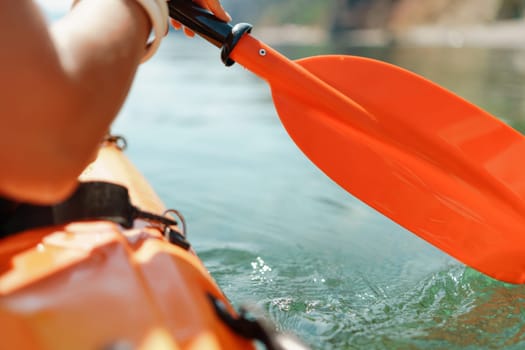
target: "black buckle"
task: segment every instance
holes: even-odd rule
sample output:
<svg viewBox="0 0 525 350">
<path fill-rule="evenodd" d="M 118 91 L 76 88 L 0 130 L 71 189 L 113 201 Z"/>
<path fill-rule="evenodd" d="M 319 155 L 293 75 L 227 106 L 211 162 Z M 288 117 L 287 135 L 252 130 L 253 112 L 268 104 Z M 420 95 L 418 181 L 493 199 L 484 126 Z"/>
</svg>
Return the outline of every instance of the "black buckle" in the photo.
<svg viewBox="0 0 525 350">
<path fill-rule="evenodd" d="M 278 332 L 270 322 L 262 318 L 256 319 L 249 317 L 247 309 L 241 308 L 238 318 L 231 315 L 222 301 L 209 294 L 208 296 L 218 317 L 236 334 L 246 339 L 259 341 L 265 346 L 267 350 L 308 350 L 308 348 L 295 337 L 288 334 Z"/>
</svg>

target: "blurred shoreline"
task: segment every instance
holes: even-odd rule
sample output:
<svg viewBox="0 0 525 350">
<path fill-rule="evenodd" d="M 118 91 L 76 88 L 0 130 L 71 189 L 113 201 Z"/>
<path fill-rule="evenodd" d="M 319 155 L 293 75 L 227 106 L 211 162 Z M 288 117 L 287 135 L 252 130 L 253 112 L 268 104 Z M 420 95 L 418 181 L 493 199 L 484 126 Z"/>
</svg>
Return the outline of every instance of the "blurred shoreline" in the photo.
<svg viewBox="0 0 525 350">
<path fill-rule="evenodd" d="M 510 20 L 508 21 L 499 21 L 488 24 L 476 24 L 459 26 L 429 25 L 416 26 L 400 31 L 395 32 L 383 29 L 370 29 L 348 30 L 332 36 L 329 31 L 319 27 L 294 25 L 272 26 L 254 27 L 254 34 L 262 40 L 275 45 L 319 45 L 333 42 L 351 47 L 398 46 L 437 47 L 452 47 L 456 48 L 469 47 L 475 47 L 509 49 L 525 49 L 525 20 Z"/>
<path fill-rule="evenodd" d="M 322 45 L 335 43 L 347 47 L 387 47 L 391 46 L 412 47 L 490 48 L 501 49 L 525 49 L 525 20 L 521 19 L 492 21 L 485 24 L 449 25 L 437 24 L 414 25 L 404 29 L 392 30 L 380 28 L 344 30 L 334 33 L 324 27 L 309 25 L 288 24 L 271 26 L 265 25 L 255 25 L 253 32 L 258 38 L 272 45 Z M 60 6 L 52 7 L 41 6 L 47 19 L 51 22 L 61 17 L 67 11 Z"/>
<path fill-rule="evenodd" d="M 394 36 L 395 44 L 400 45 L 408 45 L 442 47 L 464 47 L 507 48 L 516 48 L 525 49 L 525 21 L 521 20 L 499 21 L 484 25 L 480 24 L 465 26 L 447 26 L 431 25 L 414 27 L 407 31 Z"/>
</svg>

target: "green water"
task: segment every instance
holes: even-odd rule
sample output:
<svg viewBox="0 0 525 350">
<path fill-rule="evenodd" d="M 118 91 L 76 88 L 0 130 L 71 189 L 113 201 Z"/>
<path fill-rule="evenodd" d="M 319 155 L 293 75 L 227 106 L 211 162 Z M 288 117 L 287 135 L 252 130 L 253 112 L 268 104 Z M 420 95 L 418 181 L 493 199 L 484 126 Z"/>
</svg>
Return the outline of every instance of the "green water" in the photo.
<svg viewBox="0 0 525 350">
<path fill-rule="evenodd" d="M 523 300 L 525 289 L 496 282 L 468 269 L 370 209 L 335 185 L 310 163 L 294 145 L 280 124 L 266 84 L 240 67 L 224 68 L 219 61 L 217 50 L 199 39 L 184 40 L 172 36 L 166 40 L 158 56 L 142 68 L 129 99 L 113 130 L 127 136 L 130 146 L 128 154 L 146 175 L 168 206 L 182 210 L 188 222 L 190 241 L 226 294 L 235 305 L 250 304 L 260 307 L 281 330 L 295 333 L 314 349 L 519 349 L 525 346 L 525 311 Z M 297 58 L 320 53 L 352 53 L 383 59 L 413 70 L 450 89 L 515 126 L 525 131 L 525 52 L 476 49 L 349 49 L 338 47 L 281 48 L 288 56 Z"/>
</svg>

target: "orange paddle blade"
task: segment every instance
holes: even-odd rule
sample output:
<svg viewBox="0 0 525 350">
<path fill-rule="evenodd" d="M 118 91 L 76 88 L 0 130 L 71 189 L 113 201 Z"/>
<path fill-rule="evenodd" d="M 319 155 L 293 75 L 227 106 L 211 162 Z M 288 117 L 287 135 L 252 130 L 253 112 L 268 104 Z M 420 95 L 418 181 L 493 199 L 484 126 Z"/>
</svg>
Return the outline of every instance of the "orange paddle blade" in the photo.
<svg viewBox="0 0 525 350">
<path fill-rule="evenodd" d="M 249 35 L 244 35 L 231 55 L 234 60 L 269 82 L 278 113 L 285 127 L 298 146 L 318 167 L 343 188 L 383 214 L 464 263 L 496 279 L 513 283 L 525 283 L 525 206 L 525 177 L 520 167 L 525 150 L 525 137 L 477 107 L 425 79 L 398 67 L 370 59 L 346 56 L 321 56 L 292 62 Z"/>
</svg>

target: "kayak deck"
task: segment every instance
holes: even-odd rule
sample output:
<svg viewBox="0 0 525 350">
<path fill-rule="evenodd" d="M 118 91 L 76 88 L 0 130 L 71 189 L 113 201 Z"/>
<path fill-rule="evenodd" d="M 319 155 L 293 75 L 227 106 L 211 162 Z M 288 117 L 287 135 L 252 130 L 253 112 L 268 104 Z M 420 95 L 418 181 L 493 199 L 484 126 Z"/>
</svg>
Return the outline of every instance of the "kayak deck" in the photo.
<svg viewBox="0 0 525 350">
<path fill-rule="evenodd" d="M 28 231 L 5 238 L 0 243 L 0 332 L 3 346 L 14 349 L 120 349 L 162 349 L 253 349 L 253 343 L 234 334 L 217 316 L 209 299 L 209 295 L 229 305 L 222 293 L 194 252 L 169 243 L 158 229 L 143 221 L 137 220 L 133 229 L 124 231 L 119 225 L 105 221 L 91 222 L 75 222 L 62 226 L 42 228 Z M 81 176 L 81 180 L 102 180 L 123 185 L 129 189 L 132 203 L 142 209 L 159 214 L 164 212 L 163 204 L 144 178 L 115 146 L 107 145 L 101 148 L 98 158 Z"/>
</svg>

